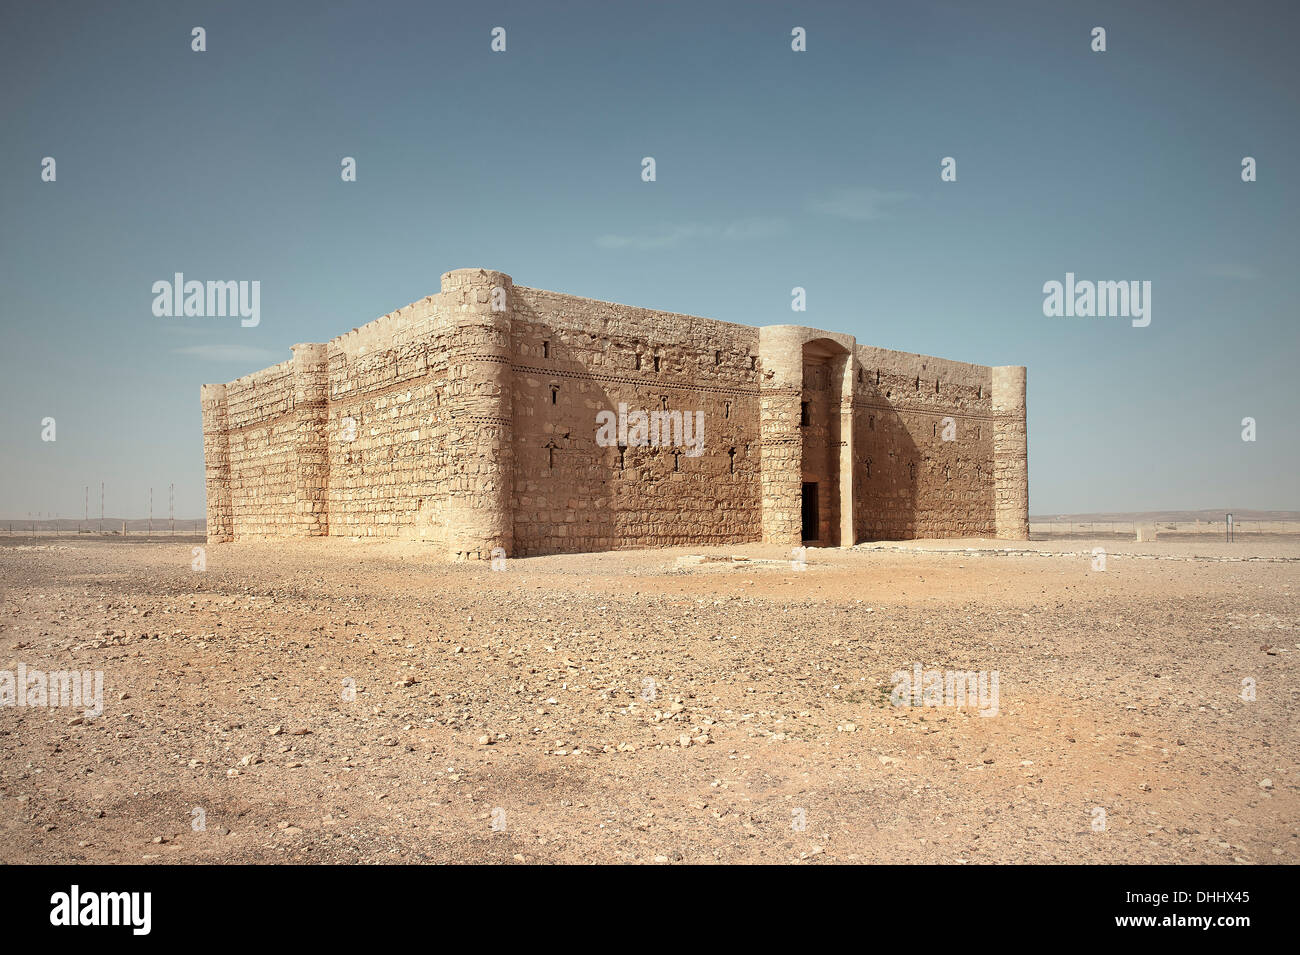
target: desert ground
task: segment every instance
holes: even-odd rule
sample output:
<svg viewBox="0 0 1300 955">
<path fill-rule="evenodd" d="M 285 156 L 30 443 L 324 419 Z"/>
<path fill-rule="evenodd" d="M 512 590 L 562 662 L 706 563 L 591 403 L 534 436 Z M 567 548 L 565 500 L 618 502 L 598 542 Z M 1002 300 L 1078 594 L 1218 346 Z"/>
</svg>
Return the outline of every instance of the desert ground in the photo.
<svg viewBox="0 0 1300 955">
<path fill-rule="evenodd" d="M 36 537 L 0 537 L 0 667 L 103 672 L 103 714 L 66 706 L 0 706 L 0 860 L 11 863 L 416 862 L 1296 863 L 1300 858 L 1298 699 L 1300 544 L 1295 538 L 1179 541 L 919 541 L 808 551 L 801 571 L 783 548 L 755 545 L 559 556 L 451 565 L 428 545 L 339 539 L 206 545 L 206 569 L 192 569 L 200 539 Z M 894 673 L 922 669 L 999 674 L 996 716 L 972 707 L 893 705 Z M 1093 547 L 1105 547 L 1105 570 L 1094 569 Z"/>
</svg>

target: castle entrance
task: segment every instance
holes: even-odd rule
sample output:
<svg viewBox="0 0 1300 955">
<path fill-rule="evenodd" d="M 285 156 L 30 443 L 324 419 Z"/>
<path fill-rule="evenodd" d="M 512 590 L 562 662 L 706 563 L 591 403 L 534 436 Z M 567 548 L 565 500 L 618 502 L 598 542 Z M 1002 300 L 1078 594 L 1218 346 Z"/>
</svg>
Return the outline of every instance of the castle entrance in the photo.
<svg viewBox="0 0 1300 955">
<path fill-rule="evenodd" d="M 800 412 L 802 506 L 801 510 L 802 540 L 832 547 L 841 544 L 840 482 L 842 445 L 841 395 L 845 377 L 845 364 L 849 357 L 841 347 L 832 342 L 821 340 L 806 343 L 803 348 L 802 388 Z"/>
<path fill-rule="evenodd" d="M 803 482 L 802 487 L 802 542 L 816 542 L 820 540 L 818 500 L 818 482 Z"/>
</svg>

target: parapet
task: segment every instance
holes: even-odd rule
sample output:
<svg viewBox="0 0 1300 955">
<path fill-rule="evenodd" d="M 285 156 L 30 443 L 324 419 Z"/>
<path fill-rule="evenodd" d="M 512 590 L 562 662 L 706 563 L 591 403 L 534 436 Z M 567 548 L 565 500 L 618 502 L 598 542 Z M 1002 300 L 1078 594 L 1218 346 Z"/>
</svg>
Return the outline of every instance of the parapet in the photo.
<svg viewBox="0 0 1300 955">
<path fill-rule="evenodd" d="M 992 407 L 994 412 L 1013 416 L 1018 415 L 1023 418 L 1026 410 L 1026 382 L 1027 372 L 1025 366 L 994 366 L 992 370 Z"/>
</svg>

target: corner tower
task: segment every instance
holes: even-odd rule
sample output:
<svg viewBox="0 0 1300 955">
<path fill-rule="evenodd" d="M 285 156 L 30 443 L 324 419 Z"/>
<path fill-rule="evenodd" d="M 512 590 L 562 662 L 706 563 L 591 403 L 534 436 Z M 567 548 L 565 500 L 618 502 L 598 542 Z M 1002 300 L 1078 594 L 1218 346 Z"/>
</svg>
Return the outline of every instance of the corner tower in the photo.
<svg viewBox="0 0 1300 955">
<path fill-rule="evenodd" d="M 441 276 L 441 306 L 445 311 L 448 330 L 448 368 L 449 440 L 452 453 L 447 535 L 449 555 L 453 560 L 489 559 L 497 547 L 510 556 L 513 546 L 513 385 L 511 363 L 511 277 L 505 273 L 482 269 L 459 269 Z"/>
<path fill-rule="evenodd" d="M 994 414 L 994 502 L 996 537 L 1003 539 L 1027 540 L 1029 536 L 1028 503 L 1026 368 L 1022 366 L 994 366 L 992 370 L 992 410 Z"/>
<path fill-rule="evenodd" d="M 229 447 L 227 388 L 226 384 L 204 384 L 200 390 L 202 415 L 206 494 L 206 533 L 208 543 L 233 541 L 233 509 Z"/>
</svg>

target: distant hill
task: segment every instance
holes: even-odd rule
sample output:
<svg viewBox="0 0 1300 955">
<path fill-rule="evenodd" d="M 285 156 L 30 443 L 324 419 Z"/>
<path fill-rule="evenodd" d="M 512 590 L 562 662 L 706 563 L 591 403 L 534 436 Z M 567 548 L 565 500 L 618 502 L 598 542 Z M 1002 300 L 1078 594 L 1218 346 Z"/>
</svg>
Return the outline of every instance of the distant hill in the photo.
<svg viewBox="0 0 1300 955">
<path fill-rule="evenodd" d="M 1039 514 L 1029 516 L 1032 522 L 1069 521 L 1080 523 L 1101 522 L 1223 522 L 1226 513 L 1232 513 L 1235 521 L 1300 521 L 1300 511 L 1220 508 L 1197 510 L 1169 510 L 1134 512 L 1109 512 L 1070 514 Z"/>
</svg>

